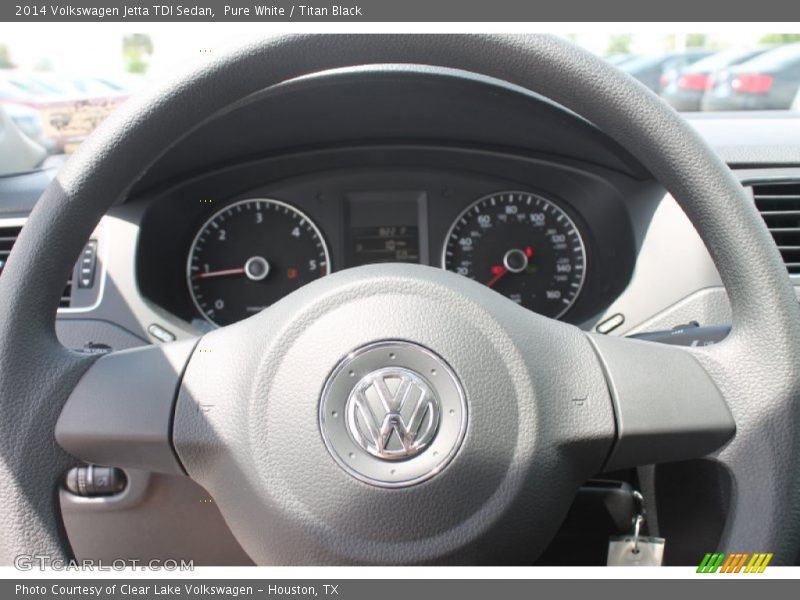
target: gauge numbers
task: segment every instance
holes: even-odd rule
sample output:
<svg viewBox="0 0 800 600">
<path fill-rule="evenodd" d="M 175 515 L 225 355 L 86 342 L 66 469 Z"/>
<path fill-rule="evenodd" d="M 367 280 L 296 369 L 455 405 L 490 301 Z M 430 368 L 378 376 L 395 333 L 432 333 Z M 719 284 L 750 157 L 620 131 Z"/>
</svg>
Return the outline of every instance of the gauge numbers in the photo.
<svg viewBox="0 0 800 600">
<path fill-rule="evenodd" d="M 444 268 L 481 282 L 519 304 L 542 315 L 554 318 L 562 316 L 575 302 L 584 283 L 586 262 L 585 248 L 578 229 L 564 210 L 549 200 L 533 193 L 516 191 L 491 194 L 476 201 L 458 216 L 448 233 L 443 250 L 442 263 Z"/>
<path fill-rule="evenodd" d="M 318 228 L 306 215 L 286 203 L 272 199 L 248 199 L 231 204 L 212 215 L 199 230 L 191 245 L 187 267 L 187 279 L 190 295 L 197 309 L 206 320 L 215 325 L 224 326 L 243 319 L 260 311 L 305 284 L 330 272 L 330 261 L 328 249 Z"/>
</svg>

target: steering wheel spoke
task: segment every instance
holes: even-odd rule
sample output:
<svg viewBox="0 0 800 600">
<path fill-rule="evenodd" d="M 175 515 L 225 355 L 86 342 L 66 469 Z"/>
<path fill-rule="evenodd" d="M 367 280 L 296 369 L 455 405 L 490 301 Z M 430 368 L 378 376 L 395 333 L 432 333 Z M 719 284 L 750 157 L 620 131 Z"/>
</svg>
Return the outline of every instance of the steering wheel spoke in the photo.
<svg viewBox="0 0 800 600">
<path fill-rule="evenodd" d="M 56 424 L 55 437 L 60 446 L 76 457 L 90 463 L 145 470 L 171 474 L 183 474 L 183 469 L 173 449 L 171 441 L 171 427 L 175 402 L 182 376 L 197 343 L 195 339 L 160 345 L 154 345 L 111 353 L 100 358 L 86 371 L 70 395 Z"/>
<path fill-rule="evenodd" d="M 590 339 L 596 350 L 605 373 L 614 406 L 617 424 L 617 439 L 605 466 L 606 471 L 633 466 L 676 461 L 701 457 L 717 450 L 733 437 L 736 430 L 734 419 L 720 391 L 709 373 L 687 348 L 610 336 L 590 335 Z"/>
</svg>

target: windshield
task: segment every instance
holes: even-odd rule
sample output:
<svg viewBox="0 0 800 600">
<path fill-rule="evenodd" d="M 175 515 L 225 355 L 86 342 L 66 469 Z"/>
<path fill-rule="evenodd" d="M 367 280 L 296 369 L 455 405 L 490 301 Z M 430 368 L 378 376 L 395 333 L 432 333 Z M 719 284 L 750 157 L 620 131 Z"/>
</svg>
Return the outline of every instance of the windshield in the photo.
<svg viewBox="0 0 800 600">
<path fill-rule="evenodd" d="M 764 48 L 747 48 L 743 49 L 735 48 L 721 51 L 699 60 L 685 68 L 684 73 L 712 73 L 733 65 L 749 60 L 762 53 L 775 47 L 766 47 Z"/>
<path fill-rule="evenodd" d="M 800 65 L 800 43 L 794 43 L 781 46 L 772 50 L 768 53 L 763 54 L 747 62 L 747 68 L 758 71 L 762 70 L 766 71 L 778 69 L 789 68 Z"/>
<path fill-rule="evenodd" d="M 50 36 L 32 35 L 32 29 L 23 25 L 0 32 L 0 175 L 58 165 L 110 114 L 129 97 L 156 79 L 177 74 L 188 62 L 209 59 L 213 48 L 232 42 L 232 35 L 219 33 L 220 28 L 190 27 L 132 31 L 110 26 L 92 30 L 75 26 Z M 562 33 L 565 37 L 607 59 L 609 63 L 633 76 L 681 112 L 723 112 L 777 110 L 800 112 L 800 35 L 755 30 L 751 33 L 704 34 L 678 33 Z"/>
</svg>

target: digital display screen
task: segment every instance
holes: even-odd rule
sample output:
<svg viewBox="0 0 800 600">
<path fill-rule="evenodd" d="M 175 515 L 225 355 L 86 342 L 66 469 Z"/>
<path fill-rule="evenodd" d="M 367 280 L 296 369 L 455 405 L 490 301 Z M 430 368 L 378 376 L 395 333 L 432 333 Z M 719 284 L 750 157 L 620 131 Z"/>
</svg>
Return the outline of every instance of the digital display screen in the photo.
<svg viewBox="0 0 800 600">
<path fill-rule="evenodd" d="M 402 263 L 418 263 L 427 264 L 427 250 L 425 246 L 427 227 L 426 195 L 423 191 L 377 190 L 373 191 L 353 192 L 346 194 L 348 229 L 347 241 L 349 266 L 360 266 L 370 264 L 395 262 Z"/>
<path fill-rule="evenodd" d="M 351 230 L 353 266 L 358 266 L 367 264 L 393 262 L 418 263 L 420 258 L 419 253 L 419 236 L 418 227 L 403 225 L 388 225 L 386 226 L 358 227 Z"/>
</svg>

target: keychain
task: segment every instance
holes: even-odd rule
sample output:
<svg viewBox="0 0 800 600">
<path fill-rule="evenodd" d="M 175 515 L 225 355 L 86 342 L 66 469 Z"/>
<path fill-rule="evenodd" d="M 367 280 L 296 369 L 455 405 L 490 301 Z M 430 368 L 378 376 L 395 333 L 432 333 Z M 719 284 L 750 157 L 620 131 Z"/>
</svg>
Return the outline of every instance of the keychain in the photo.
<svg viewBox="0 0 800 600">
<path fill-rule="evenodd" d="M 665 540 L 662 538 L 640 535 L 642 526 L 646 518 L 646 510 L 644 498 L 639 491 L 635 490 L 632 493 L 636 508 L 632 521 L 633 529 L 632 535 L 626 536 L 616 536 L 610 537 L 607 562 L 607 566 L 662 566 Z"/>
</svg>

